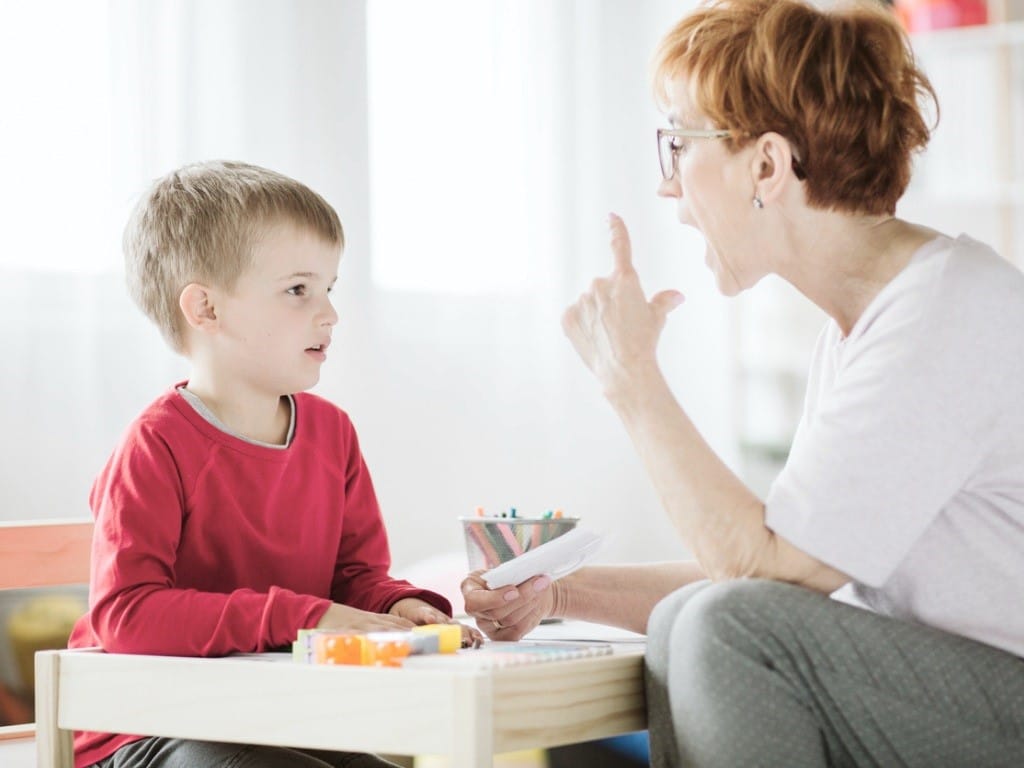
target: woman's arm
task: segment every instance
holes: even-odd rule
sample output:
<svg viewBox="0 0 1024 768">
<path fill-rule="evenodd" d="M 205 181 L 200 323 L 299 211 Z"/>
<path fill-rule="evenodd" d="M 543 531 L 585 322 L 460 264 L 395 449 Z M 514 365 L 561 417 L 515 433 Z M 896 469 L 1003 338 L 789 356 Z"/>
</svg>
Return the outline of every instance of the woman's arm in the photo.
<svg viewBox="0 0 1024 768">
<path fill-rule="evenodd" d="M 597 377 L 607 397 L 622 420 L 673 523 L 709 578 L 759 577 L 783 580 L 831 593 L 850 578 L 793 546 L 765 526 L 765 505 L 739 480 L 709 447 L 671 393 L 656 360 L 656 347 L 668 313 L 682 302 L 680 294 L 667 290 L 647 302 L 632 264 L 629 237 L 621 218 L 611 217 L 611 243 L 616 265 L 611 277 L 595 280 L 591 290 L 566 312 L 562 325 L 580 356 Z"/>
<path fill-rule="evenodd" d="M 475 618 L 481 630 L 494 639 L 513 640 L 520 638 L 536 627 L 542 619 L 552 617 L 577 619 L 606 624 L 644 633 L 651 610 L 665 596 L 683 586 L 705 578 L 704 572 L 695 561 L 681 562 L 596 566 L 585 567 L 554 583 L 546 576 L 536 577 L 514 587 L 488 590 L 478 572 L 470 575 L 462 584 L 467 612 Z"/>
</svg>

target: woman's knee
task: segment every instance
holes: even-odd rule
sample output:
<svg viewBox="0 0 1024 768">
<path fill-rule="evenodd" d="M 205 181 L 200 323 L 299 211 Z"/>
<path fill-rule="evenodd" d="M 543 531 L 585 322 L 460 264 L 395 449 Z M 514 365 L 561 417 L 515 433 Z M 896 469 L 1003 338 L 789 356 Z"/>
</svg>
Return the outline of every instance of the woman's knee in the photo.
<svg viewBox="0 0 1024 768">
<path fill-rule="evenodd" d="M 645 656 L 648 669 L 662 675 L 667 669 L 669 644 L 673 625 L 686 604 L 690 600 L 704 588 L 710 585 L 711 581 L 701 581 L 674 591 L 657 603 L 649 618 L 647 626 L 647 642 Z"/>
<path fill-rule="evenodd" d="M 747 639 L 761 638 L 768 634 L 778 639 L 796 626 L 792 619 L 796 613 L 794 601 L 829 598 L 806 589 L 782 582 L 759 579 L 738 579 L 710 584 L 686 602 L 672 624 L 669 641 L 674 654 L 684 647 L 698 653 L 705 643 L 713 643 L 716 647 L 733 646 Z"/>
<path fill-rule="evenodd" d="M 672 625 L 685 604 L 695 595 L 713 583 L 709 581 L 703 580 L 683 587 L 669 594 L 656 604 L 648 620 L 647 629 L 647 635 L 663 635 L 669 633 Z"/>
</svg>

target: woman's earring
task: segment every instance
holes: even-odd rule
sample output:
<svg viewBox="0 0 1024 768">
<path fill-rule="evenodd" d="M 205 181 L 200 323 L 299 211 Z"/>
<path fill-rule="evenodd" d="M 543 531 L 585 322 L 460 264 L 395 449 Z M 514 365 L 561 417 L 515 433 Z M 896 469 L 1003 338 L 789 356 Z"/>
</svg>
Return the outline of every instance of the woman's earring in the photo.
<svg viewBox="0 0 1024 768">
<path fill-rule="evenodd" d="M 762 200 L 759 195 L 755 194 L 752 201 L 753 207 L 756 209 L 764 209 L 764 204 Z"/>
</svg>

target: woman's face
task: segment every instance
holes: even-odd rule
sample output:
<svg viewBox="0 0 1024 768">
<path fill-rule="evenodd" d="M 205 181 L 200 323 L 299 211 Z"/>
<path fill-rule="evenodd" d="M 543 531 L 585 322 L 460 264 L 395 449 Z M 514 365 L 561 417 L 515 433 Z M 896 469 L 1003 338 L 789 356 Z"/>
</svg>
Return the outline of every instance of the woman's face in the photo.
<svg viewBox="0 0 1024 768">
<path fill-rule="evenodd" d="M 676 175 L 660 184 L 658 195 L 676 200 L 678 218 L 682 223 L 695 227 L 703 234 L 706 244 L 705 262 L 714 274 L 720 291 L 731 296 L 755 284 L 766 272 L 758 249 L 752 239 L 758 211 L 752 206 L 755 190 L 752 172 L 752 149 L 730 152 L 722 138 L 682 138 L 676 140 L 678 148 Z M 731 126 L 715 126 L 692 108 L 686 78 L 673 79 L 669 92 L 668 118 L 672 128 L 698 129 L 727 128 Z"/>
</svg>

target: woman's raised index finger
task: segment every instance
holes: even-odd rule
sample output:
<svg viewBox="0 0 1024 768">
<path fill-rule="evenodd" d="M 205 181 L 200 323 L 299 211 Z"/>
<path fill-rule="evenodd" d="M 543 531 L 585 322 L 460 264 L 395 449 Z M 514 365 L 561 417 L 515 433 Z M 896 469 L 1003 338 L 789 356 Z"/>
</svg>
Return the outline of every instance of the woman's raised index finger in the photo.
<svg viewBox="0 0 1024 768">
<path fill-rule="evenodd" d="M 616 272 L 627 273 L 633 271 L 631 244 L 628 231 L 623 220 L 617 214 L 609 213 L 609 224 L 611 235 L 611 245 L 614 261 L 614 268 Z"/>
</svg>

